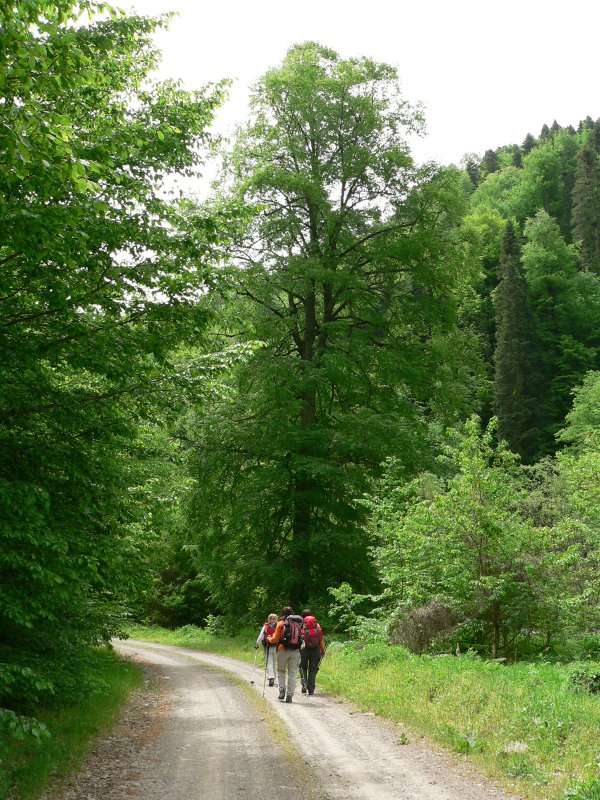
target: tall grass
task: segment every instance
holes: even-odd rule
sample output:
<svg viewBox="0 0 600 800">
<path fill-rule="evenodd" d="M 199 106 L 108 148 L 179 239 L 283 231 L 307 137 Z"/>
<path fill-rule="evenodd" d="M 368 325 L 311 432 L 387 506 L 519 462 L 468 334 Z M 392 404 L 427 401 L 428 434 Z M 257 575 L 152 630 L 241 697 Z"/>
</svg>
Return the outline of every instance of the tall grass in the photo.
<svg viewBox="0 0 600 800">
<path fill-rule="evenodd" d="M 575 692 L 569 684 L 570 666 L 541 663 L 524 663 L 506 666 L 466 656 L 415 656 L 400 648 L 378 643 L 333 643 L 319 673 L 319 685 L 329 692 L 352 701 L 362 709 L 405 724 L 415 733 L 423 734 L 452 750 L 470 757 L 488 774 L 525 797 L 537 800 L 600 800 L 600 696 Z M 131 636 L 202 649 L 249 661 L 253 660 L 255 632 L 248 631 L 246 636 L 218 637 L 204 630 L 188 626 L 177 631 L 142 628 L 132 629 Z"/>
<path fill-rule="evenodd" d="M 49 786 L 76 769 L 85 757 L 94 736 L 110 728 L 124 702 L 132 690 L 141 684 L 142 674 L 138 668 L 116 656 L 111 650 L 106 648 L 93 651 L 89 656 L 88 673 L 86 677 L 95 688 L 82 701 L 51 711 L 40 711 L 37 716 L 48 728 L 51 737 L 37 741 L 13 742 L 2 749 L 2 761 L 0 765 L 0 798 L 9 798 L 17 800 L 35 800 Z"/>
<path fill-rule="evenodd" d="M 490 774 L 529 798 L 563 798 L 566 789 L 584 781 L 588 786 L 568 795 L 579 800 L 600 798 L 600 701 L 597 696 L 575 692 L 569 687 L 569 666 L 526 663 L 508 666 L 466 657 L 440 656 L 414 656 L 399 648 L 373 644 L 334 649 L 323 666 L 321 684 L 329 690 L 387 718 L 405 723 L 455 751 L 469 755 Z"/>
</svg>

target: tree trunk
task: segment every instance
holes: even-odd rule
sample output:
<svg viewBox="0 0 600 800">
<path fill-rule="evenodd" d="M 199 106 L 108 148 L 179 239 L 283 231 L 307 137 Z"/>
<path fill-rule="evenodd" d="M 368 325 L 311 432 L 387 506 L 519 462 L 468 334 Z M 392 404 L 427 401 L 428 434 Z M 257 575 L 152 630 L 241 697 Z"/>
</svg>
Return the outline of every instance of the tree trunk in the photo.
<svg viewBox="0 0 600 800">
<path fill-rule="evenodd" d="M 304 465 L 296 469 L 294 485 L 294 509 L 292 521 L 292 535 L 294 551 L 294 575 L 292 585 L 292 601 L 297 605 L 307 602 L 312 590 L 310 570 L 310 544 L 313 515 L 312 499 L 313 479 L 309 469 Z M 310 430 L 316 422 L 316 393 L 310 373 L 310 368 L 314 359 L 317 330 L 315 289 L 313 284 L 304 301 L 304 333 L 302 353 L 302 376 L 303 384 L 300 397 L 301 401 L 299 419 L 302 440 L 298 450 L 300 458 L 310 458 Z"/>
</svg>

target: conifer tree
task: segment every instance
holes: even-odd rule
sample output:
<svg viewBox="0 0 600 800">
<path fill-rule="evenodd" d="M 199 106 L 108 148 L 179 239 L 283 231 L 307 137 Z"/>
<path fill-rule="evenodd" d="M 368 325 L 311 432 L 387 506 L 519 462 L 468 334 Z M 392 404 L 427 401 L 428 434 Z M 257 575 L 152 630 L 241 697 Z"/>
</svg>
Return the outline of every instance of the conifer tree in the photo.
<svg viewBox="0 0 600 800">
<path fill-rule="evenodd" d="M 600 119 L 597 119 L 590 130 L 590 138 L 595 148 L 597 153 L 600 153 Z"/>
<path fill-rule="evenodd" d="M 522 144 L 521 148 L 524 155 L 526 155 L 534 148 L 536 144 L 536 140 L 532 134 L 528 133 L 525 138 Z"/>
<path fill-rule="evenodd" d="M 475 189 L 479 184 L 481 179 L 480 164 L 474 154 L 466 157 L 464 162 L 466 171 Z"/>
<path fill-rule="evenodd" d="M 592 134 L 578 155 L 575 181 L 572 195 L 573 205 L 572 220 L 574 241 L 579 244 L 581 265 L 582 269 L 586 271 L 600 272 L 600 168 L 598 162 L 598 154 Z"/>
<path fill-rule="evenodd" d="M 573 387 L 579 384 L 587 371 L 594 368 L 597 358 L 597 351 L 594 344 L 598 322 L 597 292 L 592 291 L 593 277 L 578 272 L 574 247 L 564 240 L 557 221 L 544 211 L 540 211 L 525 224 L 525 241 L 522 251 L 522 264 L 529 291 L 529 297 L 536 333 L 538 385 L 540 389 L 536 407 L 539 435 L 537 446 L 538 455 L 553 453 L 556 447 L 555 435 L 560 428 L 571 404 Z"/>
<path fill-rule="evenodd" d="M 485 153 L 483 157 L 481 165 L 485 174 L 488 175 L 498 171 L 500 167 L 498 156 L 497 152 L 489 148 Z"/>
<path fill-rule="evenodd" d="M 529 305 L 527 285 L 522 274 L 520 261 L 521 249 L 513 225 L 509 221 L 503 241 L 499 270 L 500 281 L 495 293 L 496 335 L 495 362 L 495 408 L 498 419 L 498 430 L 500 438 L 506 440 L 512 450 L 520 455 L 524 461 L 530 461 L 533 455 L 535 436 L 533 410 L 533 399 L 535 384 L 533 373 L 533 322 Z"/>
<path fill-rule="evenodd" d="M 560 132 L 562 128 L 558 123 L 556 119 L 555 119 L 550 129 L 550 131 L 553 136 Z"/>
<path fill-rule="evenodd" d="M 542 127 L 540 134 L 540 140 L 544 141 L 549 139 L 551 135 L 550 129 L 546 123 Z"/>
<path fill-rule="evenodd" d="M 513 167 L 522 168 L 523 164 L 521 148 L 517 145 L 514 145 L 513 150 L 512 163 Z"/>
</svg>

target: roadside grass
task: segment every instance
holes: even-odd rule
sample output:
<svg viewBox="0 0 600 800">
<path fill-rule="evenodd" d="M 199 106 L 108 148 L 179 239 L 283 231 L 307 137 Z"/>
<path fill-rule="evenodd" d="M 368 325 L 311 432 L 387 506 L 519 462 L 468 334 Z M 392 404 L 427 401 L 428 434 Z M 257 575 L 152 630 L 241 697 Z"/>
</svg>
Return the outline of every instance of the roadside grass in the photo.
<svg viewBox="0 0 600 800">
<path fill-rule="evenodd" d="M 345 643 L 332 643 L 319 674 L 319 685 L 329 692 L 388 719 L 404 723 L 416 735 L 422 734 L 457 753 L 471 758 L 480 768 L 512 791 L 532 800 L 600 800 L 600 696 L 574 691 L 569 685 L 570 666 L 542 663 L 521 663 L 507 666 L 466 656 L 414 656 L 402 648 L 376 643 Z M 204 650 L 248 661 L 253 661 L 255 632 L 249 630 L 246 636 L 218 637 L 203 629 L 187 626 L 174 632 L 159 628 L 136 627 L 130 629 L 131 637 Z"/>
<path fill-rule="evenodd" d="M 353 645 L 333 649 L 324 665 L 321 683 L 328 690 L 384 717 L 405 723 L 412 729 L 459 753 L 472 757 L 485 771 L 525 797 L 547 800 L 569 797 L 575 800 L 600 800 L 600 700 L 597 696 L 573 691 L 568 684 L 570 668 L 565 665 L 526 663 L 507 666 L 468 657 L 438 656 L 414 656 L 399 648 L 373 644 L 362 647 Z"/>
<path fill-rule="evenodd" d="M 98 648 L 90 657 L 90 678 L 96 688 L 76 704 L 52 711 L 41 711 L 35 716 L 46 725 L 51 735 L 38 743 L 29 741 L 10 744 L 4 757 L 4 765 L 5 795 L 0 791 L 0 796 L 16 800 L 35 800 L 47 789 L 78 768 L 85 756 L 94 737 L 100 733 L 109 729 L 130 692 L 142 683 L 142 674 L 139 668 L 123 660 L 108 648 Z M 0 763 L 0 772 L 4 769 Z"/>
<path fill-rule="evenodd" d="M 126 631 L 131 639 L 141 639 L 167 645 L 171 645 L 203 650 L 248 662 L 253 662 L 255 655 L 255 643 L 258 633 L 258 629 L 245 628 L 236 636 L 216 635 L 204 629 L 192 625 L 188 625 L 175 629 L 168 629 L 157 626 L 129 625 Z M 259 659 L 262 653 L 262 648 L 260 648 Z"/>
</svg>

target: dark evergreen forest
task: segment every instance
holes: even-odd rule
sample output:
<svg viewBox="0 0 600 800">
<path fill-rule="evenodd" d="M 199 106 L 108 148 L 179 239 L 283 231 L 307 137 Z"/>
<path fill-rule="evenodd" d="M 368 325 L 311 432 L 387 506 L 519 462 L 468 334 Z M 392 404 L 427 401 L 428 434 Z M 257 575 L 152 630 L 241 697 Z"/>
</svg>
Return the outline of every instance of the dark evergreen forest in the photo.
<svg viewBox="0 0 600 800">
<path fill-rule="evenodd" d="M 255 86 L 252 110 L 234 141 L 220 144 L 210 132 L 213 115 L 226 96 L 226 82 L 194 92 L 152 78 L 157 59 L 152 35 L 164 22 L 112 12 L 90 0 L 9 0 L 0 7 L 0 221 L 0 727 L 15 732 L 39 732 L 34 710 L 82 692 L 87 649 L 119 634 L 128 621 L 227 626 L 258 620 L 282 603 L 311 604 L 329 623 L 354 635 L 369 625 L 416 649 L 472 648 L 485 656 L 525 657 L 575 640 L 597 650 L 600 538 L 600 124 L 590 117 L 563 128 L 556 121 L 516 143 L 466 156 L 461 166 L 415 163 L 406 140 L 424 127 L 420 111 L 399 94 L 397 70 L 363 57 L 345 59 L 319 43 L 296 44 Z M 211 157 L 222 163 L 218 183 L 202 205 L 174 189 L 178 175 L 190 185 Z"/>
</svg>

